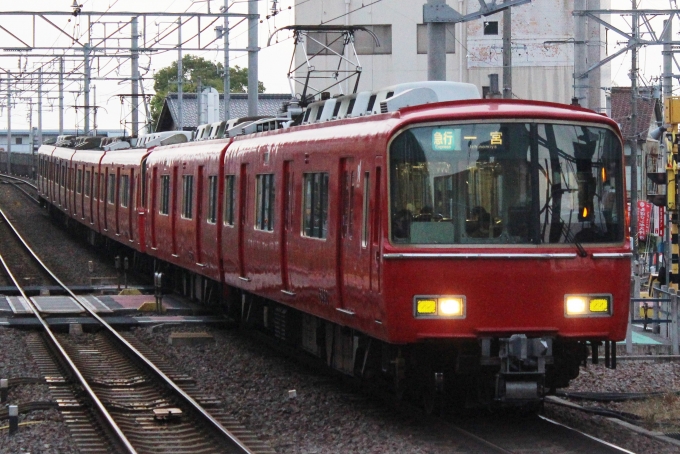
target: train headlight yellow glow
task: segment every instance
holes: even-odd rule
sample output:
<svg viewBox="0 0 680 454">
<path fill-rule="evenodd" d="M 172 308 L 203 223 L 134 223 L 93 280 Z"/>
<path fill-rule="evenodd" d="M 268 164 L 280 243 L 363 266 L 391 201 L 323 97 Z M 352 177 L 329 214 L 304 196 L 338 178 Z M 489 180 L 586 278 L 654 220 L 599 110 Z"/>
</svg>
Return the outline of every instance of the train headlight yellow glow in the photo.
<svg viewBox="0 0 680 454">
<path fill-rule="evenodd" d="M 466 300 L 465 296 L 457 295 L 420 295 L 414 297 L 414 315 L 418 318 L 453 318 L 458 319 L 465 318 L 466 314 Z"/>
<path fill-rule="evenodd" d="M 586 313 L 586 302 L 585 298 L 577 296 L 572 296 L 567 298 L 566 305 L 567 315 L 578 315 Z"/>
<path fill-rule="evenodd" d="M 439 300 L 439 314 L 443 316 L 459 316 L 463 315 L 463 302 L 461 298 L 443 298 Z"/>
<path fill-rule="evenodd" d="M 610 316 L 612 312 L 612 296 L 607 294 L 603 295 L 583 294 L 585 295 L 565 295 L 565 316 L 570 317 L 587 317 Z"/>
</svg>

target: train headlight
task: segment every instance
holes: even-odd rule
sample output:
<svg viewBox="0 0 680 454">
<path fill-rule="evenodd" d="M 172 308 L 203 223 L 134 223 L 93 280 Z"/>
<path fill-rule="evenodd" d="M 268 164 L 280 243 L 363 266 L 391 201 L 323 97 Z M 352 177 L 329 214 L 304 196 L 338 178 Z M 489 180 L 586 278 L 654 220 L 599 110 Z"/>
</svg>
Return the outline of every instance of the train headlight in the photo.
<svg viewBox="0 0 680 454">
<path fill-rule="evenodd" d="M 612 295 L 565 295 L 565 316 L 570 317 L 582 317 L 605 316 L 611 315 L 612 311 Z"/>
<path fill-rule="evenodd" d="M 414 315 L 418 318 L 465 318 L 466 312 L 466 300 L 465 296 L 456 295 L 452 296 L 446 295 L 439 295 L 435 296 L 418 296 L 414 297 Z"/>
</svg>

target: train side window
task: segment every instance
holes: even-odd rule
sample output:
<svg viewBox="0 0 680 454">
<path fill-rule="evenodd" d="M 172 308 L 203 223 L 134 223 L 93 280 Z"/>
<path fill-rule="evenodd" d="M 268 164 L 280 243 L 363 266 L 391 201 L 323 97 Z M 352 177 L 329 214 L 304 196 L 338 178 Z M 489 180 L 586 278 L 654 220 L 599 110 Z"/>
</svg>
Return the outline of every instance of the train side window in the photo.
<svg viewBox="0 0 680 454">
<path fill-rule="evenodd" d="M 105 201 L 105 173 L 101 173 L 100 176 L 100 186 L 99 184 L 100 192 L 99 197 L 102 202 Z"/>
<path fill-rule="evenodd" d="M 225 177 L 224 196 L 224 217 L 223 222 L 227 225 L 233 226 L 235 217 L 234 218 L 235 208 L 235 175 L 228 175 Z"/>
<path fill-rule="evenodd" d="M 303 235 L 308 237 L 325 239 L 327 237 L 328 227 L 327 223 L 328 213 L 328 189 L 329 173 L 308 173 L 303 176 L 304 193 L 303 194 Z"/>
<path fill-rule="evenodd" d="M 217 188 L 218 176 L 208 176 L 208 192 L 209 190 L 208 199 L 208 213 L 207 222 L 211 224 L 215 224 L 217 217 Z"/>
<path fill-rule="evenodd" d="M 111 173 L 110 175 L 109 173 L 108 190 L 107 192 L 108 196 L 108 203 L 110 204 L 114 204 L 115 202 L 116 181 L 116 177 L 115 173 Z"/>
<path fill-rule="evenodd" d="M 77 193 L 81 193 L 82 191 L 82 169 L 78 169 L 77 172 L 76 187 L 76 191 Z"/>
<path fill-rule="evenodd" d="M 182 204 L 182 218 L 188 219 L 192 219 L 192 209 L 193 187 L 193 175 L 183 175 L 183 181 Z"/>
<path fill-rule="evenodd" d="M 67 165 L 63 164 L 61 166 L 61 186 L 64 187 L 66 186 L 66 166 Z"/>
<path fill-rule="evenodd" d="M 91 174 L 90 170 L 86 170 L 85 173 L 85 178 L 84 185 L 85 183 L 84 190 L 85 196 L 90 196 L 91 175 Z"/>
<path fill-rule="evenodd" d="M 170 175 L 162 175 L 160 180 L 161 190 L 161 200 L 159 213 L 165 215 L 169 215 L 169 209 L 170 187 Z"/>
<path fill-rule="evenodd" d="M 129 175 L 122 175 L 120 185 L 120 195 L 119 193 L 120 203 L 121 207 L 128 207 L 129 203 Z"/>
<path fill-rule="evenodd" d="M 93 197 L 96 199 L 100 198 L 99 197 L 99 173 L 94 173 L 93 180 Z"/>
<path fill-rule="evenodd" d="M 255 228 L 259 230 L 273 231 L 274 225 L 274 215 L 275 197 L 274 178 L 274 174 L 262 174 L 256 176 L 256 221 Z"/>
</svg>

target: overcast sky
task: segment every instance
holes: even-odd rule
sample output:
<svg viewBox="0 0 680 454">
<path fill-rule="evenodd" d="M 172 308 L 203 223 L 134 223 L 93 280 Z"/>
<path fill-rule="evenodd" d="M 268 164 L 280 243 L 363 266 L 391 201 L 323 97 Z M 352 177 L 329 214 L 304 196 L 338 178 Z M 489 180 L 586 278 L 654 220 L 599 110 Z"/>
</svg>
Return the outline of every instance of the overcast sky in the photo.
<svg viewBox="0 0 680 454">
<path fill-rule="evenodd" d="M 258 0 L 258 7 L 262 21 L 259 25 L 259 80 L 263 82 L 268 93 L 290 93 L 286 76 L 293 50 L 292 41 L 287 33 L 281 33 L 279 42 L 267 47 L 267 38 L 276 29 L 293 23 L 293 8 L 295 3 L 320 0 L 278 0 L 277 4 L 282 13 L 267 19 L 273 0 Z M 85 11 L 136 12 L 171 12 L 175 13 L 208 12 L 208 8 L 215 14 L 225 0 L 80 0 Z M 96 104 L 102 108 L 98 110 L 97 123 L 99 128 L 122 129 L 125 121 L 129 121 L 129 99 L 122 105 L 117 94 L 130 92 L 130 84 L 116 81 L 95 80 L 89 104 L 94 104 L 94 93 L 96 89 Z M 49 41 L 49 46 L 66 47 L 73 45 L 70 35 L 86 43 L 87 16 L 48 16 L 65 34 L 38 18 L 37 42 Z M 177 59 L 178 53 L 174 47 L 177 40 L 177 33 L 168 36 L 153 56 L 143 55 L 140 59 L 141 72 L 144 77 L 153 78 L 154 71 L 167 66 Z M 71 12 L 73 0 L 0 0 L 0 11 L 62 11 Z M 81 82 L 72 82 L 66 87 L 65 102 L 66 107 L 64 127 L 70 129 L 83 126 L 82 111 L 77 112 L 73 106 L 84 105 Z M 639 50 L 640 76 L 644 83 L 652 83 L 661 73 L 661 46 L 650 46 Z M 44 83 L 43 129 L 58 129 L 57 99 L 57 84 Z M 93 76 L 100 76 L 124 78 L 130 75 L 130 62 L 102 58 L 93 63 Z M 0 12 L 0 25 L 28 44 L 32 41 L 30 20 L 4 15 Z M 7 71 L 18 72 L 20 67 L 30 71 L 51 59 L 47 57 L 22 58 L 18 55 L 0 59 L 0 67 Z M 13 101 L 12 129 L 28 129 L 30 93 L 25 93 Z M 611 73 L 616 85 L 629 86 L 630 53 L 611 61 Z M 238 19 L 231 19 L 230 49 L 245 48 L 247 44 L 247 22 L 236 25 Z M 160 35 L 172 25 L 159 18 L 158 23 L 146 23 L 147 42 Z M 93 41 L 112 33 L 118 25 L 109 17 L 101 20 L 111 22 L 93 27 Z M 675 0 L 642 0 L 638 8 L 655 9 L 667 9 L 675 6 Z M 129 27 L 108 41 L 109 46 L 129 47 Z M 223 53 L 215 50 L 218 43 L 214 43 L 205 51 L 195 54 L 213 61 L 223 61 Z M 608 37 L 610 54 L 626 45 L 622 36 L 610 31 Z M 247 53 L 231 51 L 230 65 L 247 66 Z M 16 47 L 22 45 L 0 28 L 0 45 Z M 247 0 L 230 2 L 229 12 L 247 13 Z M 611 18 L 622 31 L 630 31 L 630 16 Z M 196 21 L 182 30 L 183 40 L 195 34 L 198 28 Z M 611 0 L 612 8 L 630 9 L 630 0 Z M 214 38 L 214 24 L 207 29 L 203 35 L 203 45 Z M 0 114 L 0 129 L 7 129 L 6 108 Z M 144 80 L 146 94 L 153 93 L 153 80 Z M 679 40 L 680 24 L 676 20 L 674 39 Z M 33 107 L 33 126 L 37 126 L 37 106 Z M 67 71 L 80 62 L 71 60 L 67 65 Z M 2 82 L 3 98 L 6 91 L 6 82 Z M 382 0 L 386 3 L 411 0 Z M 209 22 L 204 18 L 201 26 L 205 27 Z M 0 99 L 0 104 L 5 105 L 5 99 Z M 673 71 L 680 73 L 676 66 Z"/>
</svg>

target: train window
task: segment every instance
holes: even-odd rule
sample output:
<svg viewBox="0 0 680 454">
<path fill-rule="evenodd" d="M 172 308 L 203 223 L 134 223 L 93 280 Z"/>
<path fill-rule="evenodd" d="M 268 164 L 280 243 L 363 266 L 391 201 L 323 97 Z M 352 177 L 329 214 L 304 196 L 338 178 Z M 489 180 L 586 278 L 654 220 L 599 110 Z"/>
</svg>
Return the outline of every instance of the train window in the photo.
<svg viewBox="0 0 680 454">
<path fill-rule="evenodd" d="M 120 192 L 119 196 L 120 202 L 121 207 L 129 207 L 129 194 L 130 190 L 129 179 L 129 175 L 121 175 L 120 188 L 119 187 Z"/>
<path fill-rule="evenodd" d="M 208 176 L 208 192 L 209 190 L 208 199 L 208 214 L 207 221 L 211 224 L 215 224 L 217 219 L 217 188 L 218 176 Z"/>
<path fill-rule="evenodd" d="M 274 185 L 274 174 L 262 174 L 256 176 L 256 221 L 255 228 L 259 230 L 273 231 L 274 227 L 275 190 Z"/>
<path fill-rule="evenodd" d="M 62 164 L 61 169 L 61 186 L 64 187 L 66 186 L 66 165 L 64 164 Z"/>
<path fill-rule="evenodd" d="M 98 199 L 99 197 L 99 175 L 98 173 L 94 173 L 93 178 L 93 198 Z"/>
<path fill-rule="evenodd" d="M 362 247 L 367 247 L 368 241 L 368 226 L 370 211 L 369 213 L 370 197 L 370 177 L 369 172 L 365 172 L 364 183 L 364 188 L 363 212 L 362 235 L 361 234 L 362 242 Z"/>
<path fill-rule="evenodd" d="M 90 196 L 91 175 L 91 174 L 90 170 L 86 170 L 85 174 L 84 187 L 84 192 L 85 196 Z"/>
<path fill-rule="evenodd" d="M 161 197 L 159 211 L 160 214 L 167 215 L 169 214 L 170 187 L 170 175 L 162 175 L 160 180 L 161 190 Z"/>
<path fill-rule="evenodd" d="M 110 204 L 114 204 L 115 202 L 116 180 L 116 174 L 112 173 L 108 175 L 109 180 L 108 181 L 108 187 L 107 191 L 108 197 L 108 203 Z"/>
<path fill-rule="evenodd" d="M 183 181 L 182 204 L 182 217 L 186 219 L 191 219 L 192 217 L 193 188 L 193 175 L 183 175 Z"/>
<path fill-rule="evenodd" d="M 508 122 L 504 123 L 451 124 L 412 128 L 395 137 L 390 148 L 390 186 L 391 240 L 396 244 L 531 244 L 623 242 L 623 205 L 625 189 L 622 183 L 622 154 L 620 142 L 612 131 L 595 125 Z"/>
<path fill-rule="evenodd" d="M 99 194 L 99 198 L 101 202 L 105 201 L 105 173 L 100 173 Z"/>
<path fill-rule="evenodd" d="M 77 172 L 76 187 L 76 191 L 77 193 L 81 193 L 82 191 L 82 169 L 78 169 Z"/>
<path fill-rule="evenodd" d="M 236 205 L 235 194 L 235 175 L 228 175 L 225 177 L 224 196 L 224 217 L 223 222 L 227 225 L 234 225 L 235 203 Z"/>
<path fill-rule="evenodd" d="M 308 173 L 303 176 L 304 193 L 303 194 L 303 235 L 308 237 L 317 238 L 326 238 L 328 230 L 327 220 L 328 218 L 328 189 L 329 173 Z"/>
</svg>

